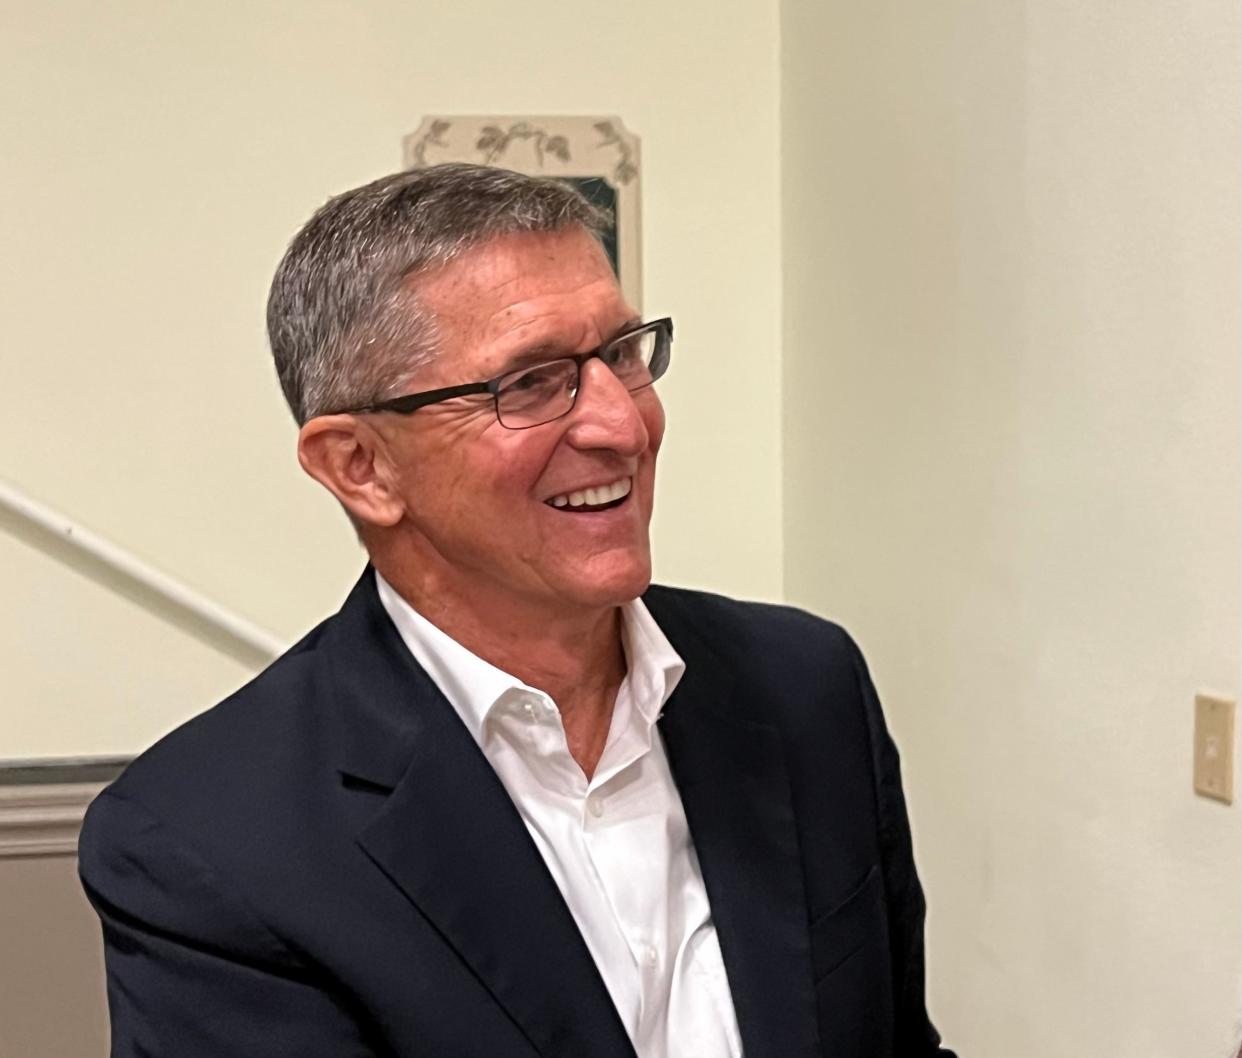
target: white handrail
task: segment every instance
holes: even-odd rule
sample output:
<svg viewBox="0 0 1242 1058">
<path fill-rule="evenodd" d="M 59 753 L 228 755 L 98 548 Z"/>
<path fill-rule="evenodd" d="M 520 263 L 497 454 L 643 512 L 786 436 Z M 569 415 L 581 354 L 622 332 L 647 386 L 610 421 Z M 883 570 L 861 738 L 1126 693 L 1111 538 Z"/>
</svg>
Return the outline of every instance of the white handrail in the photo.
<svg viewBox="0 0 1242 1058">
<path fill-rule="evenodd" d="M 0 527 L 9 528 L 49 554 L 146 607 L 155 610 L 196 635 L 246 663 L 263 665 L 282 653 L 286 647 L 276 636 L 244 619 L 117 546 L 22 493 L 13 486 L 0 479 Z"/>
</svg>

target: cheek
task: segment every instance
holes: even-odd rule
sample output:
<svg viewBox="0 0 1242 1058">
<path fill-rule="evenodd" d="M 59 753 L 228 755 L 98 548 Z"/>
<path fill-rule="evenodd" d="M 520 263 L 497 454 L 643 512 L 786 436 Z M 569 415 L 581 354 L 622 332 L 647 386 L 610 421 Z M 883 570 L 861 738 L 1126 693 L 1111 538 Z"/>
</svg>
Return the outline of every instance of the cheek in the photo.
<svg viewBox="0 0 1242 1058">
<path fill-rule="evenodd" d="M 665 427 L 665 416 L 663 407 L 658 397 L 653 391 L 649 391 L 650 402 L 642 408 L 642 417 L 648 436 L 647 450 L 654 457 L 657 453 L 662 443 Z"/>
<path fill-rule="evenodd" d="M 482 501 L 495 504 L 507 511 L 509 517 L 523 517 L 522 512 L 531 510 L 526 501 L 538 498 L 539 485 L 559 446 L 559 434 L 548 425 L 521 431 L 504 430 L 504 434 L 496 433 L 488 440 L 492 442 L 485 448 L 481 445 L 466 467 L 459 468 L 462 473 L 473 476 L 476 488 L 485 494 Z"/>
</svg>

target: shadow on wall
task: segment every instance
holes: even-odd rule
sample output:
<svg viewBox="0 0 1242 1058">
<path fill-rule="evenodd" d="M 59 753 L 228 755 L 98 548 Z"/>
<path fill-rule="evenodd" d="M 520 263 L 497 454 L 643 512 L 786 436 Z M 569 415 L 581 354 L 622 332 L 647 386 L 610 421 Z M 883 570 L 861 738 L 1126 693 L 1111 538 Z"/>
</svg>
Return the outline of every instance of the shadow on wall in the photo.
<svg viewBox="0 0 1242 1058">
<path fill-rule="evenodd" d="M 86 900 L 78 881 L 76 855 L 66 854 L 10 856 L 6 853 L 0 832 L 0 937 L 4 937 L 4 954 L 0 964 L 0 1058 L 101 1058 L 108 1053 L 108 1032 L 102 947 L 98 920 Z"/>
</svg>

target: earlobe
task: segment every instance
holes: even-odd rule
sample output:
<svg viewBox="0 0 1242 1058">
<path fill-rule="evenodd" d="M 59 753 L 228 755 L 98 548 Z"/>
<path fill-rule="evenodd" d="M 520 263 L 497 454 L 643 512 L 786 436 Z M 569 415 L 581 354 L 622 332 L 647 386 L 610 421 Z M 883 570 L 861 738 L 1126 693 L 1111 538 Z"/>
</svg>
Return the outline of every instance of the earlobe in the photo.
<svg viewBox="0 0 1242 1058">
<path fill-rule="evenodd" d="M 395 525 L 404 514 L 404 507 L 398 494 L 390 487 L 388 475 L 383 472 L 383 439 L 356 416 L 343 414 L 312 418 L 301 429 L 298 440 L 298 459 L 304 470 L 332 493 L 357 521 L 379 526 Z"/>
</svg>

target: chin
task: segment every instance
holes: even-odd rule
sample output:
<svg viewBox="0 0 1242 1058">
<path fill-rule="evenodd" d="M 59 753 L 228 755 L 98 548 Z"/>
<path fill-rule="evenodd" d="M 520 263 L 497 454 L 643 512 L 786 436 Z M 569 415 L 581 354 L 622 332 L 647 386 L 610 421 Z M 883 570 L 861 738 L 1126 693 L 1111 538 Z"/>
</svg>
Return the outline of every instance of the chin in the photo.
<svg viewBox="0 0 1242 1058">
<path fill-rule="evenodd" d="M 565 592 L 583 605 L 590 608 L 600 608 L 621 605 L 641 596 L 647 589 L 651 581 L 651 563 L 646 558 L 603 570 L 592 570 L 589 566 L 584 570 L 577 571 L 574 584 Z"/>
</svg>

